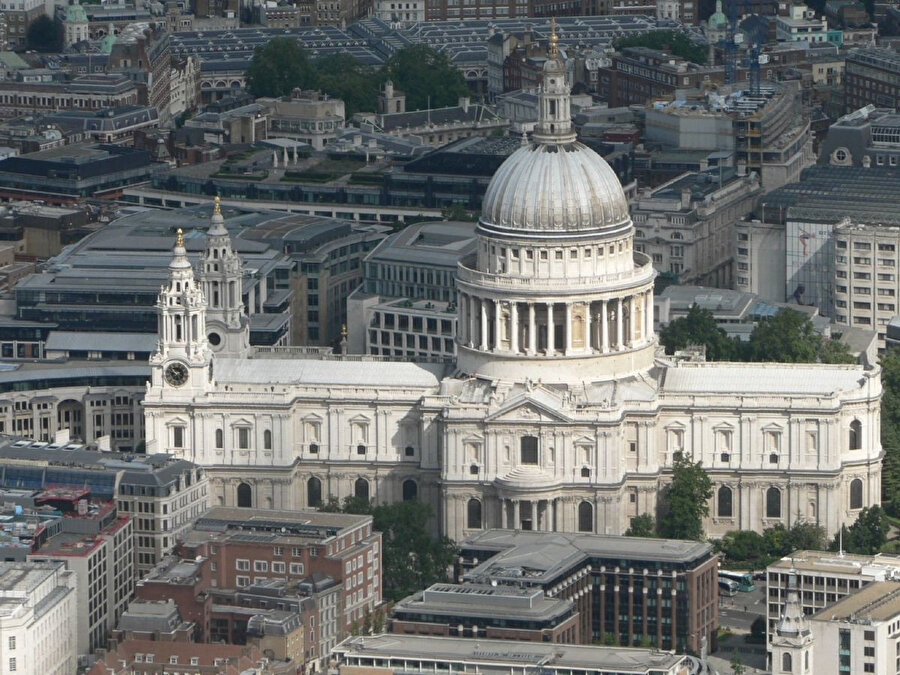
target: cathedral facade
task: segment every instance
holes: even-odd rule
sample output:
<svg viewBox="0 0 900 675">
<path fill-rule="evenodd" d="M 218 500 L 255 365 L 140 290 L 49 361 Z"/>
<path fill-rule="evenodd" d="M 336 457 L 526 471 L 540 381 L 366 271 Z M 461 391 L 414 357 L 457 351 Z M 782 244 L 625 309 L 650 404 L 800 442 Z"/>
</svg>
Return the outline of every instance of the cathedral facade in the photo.
<svg viewBox="0 0 900 675">
<path fill-rule="evenodd" d="M 254 354 L 240 301 L 242 272 L 218 206 L 213 216 L 198 279 L 180 241 L 176 242 L 169 280 L 159 296 L 160 338 L 144 403 L 148 452 L 169 452 L 206 466 L 216 504 L 299 509 L 356 494 L 383 503 L 415 498 L 433 505 L 442 534 L 458 540 L 486 527 L 622 534 L 636 515 L 656 512 L 658 494 L 679 454 L 700 460 L 716 485 L 705 529 L 714 537 L 734 529 L 761 530 L 777 523 L 817 522 L 831 535 L 880 498 L 880 370 L 874 365 L 679 363 L 662 356 L 653 330 L 653 269 L 649 257 L 633 249 L 633 228 L 621 183 L 602 158 L 577 141 L 572 129 L 564 65 L 552 46 L 544 71 L 536 133 L 499 168 L 486 193 L 477 232 L 478 253 L 458 266 L 458 361 L 453 365 L 392 362 L 369 356 L 338 356 L 277 349 Z"/>
</svg>

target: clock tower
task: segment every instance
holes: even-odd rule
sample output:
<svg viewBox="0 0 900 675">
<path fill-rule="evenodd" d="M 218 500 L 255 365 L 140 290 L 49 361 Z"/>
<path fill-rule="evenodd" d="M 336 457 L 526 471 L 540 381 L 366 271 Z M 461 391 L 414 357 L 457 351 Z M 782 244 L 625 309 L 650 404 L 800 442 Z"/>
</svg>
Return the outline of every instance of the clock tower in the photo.
<svg viewBox="0 0 900 675">
<path fill-rule="evenodd" d="M 195 278 L 192 266 L 187 257 L 182 230 L 178 229 L 173 257 L 169 265 L 169 279 L 161 288 L 157 302 L 158 318 L 158 343 L 156 353 L 151 356 L 152 386 L 170 391 L 179 390 L 195 392 L 199 389 L 204 389 L 211 379 L 211 354 L 206 331 L 206 300 L 200 284 Z"/>
<path fill-rule="evenodd" d="M 206 325 L 208 342 L 213 352 L 220 356 L 235 358 L 246 358 L 250 353 L 249 334 L 249 320 L 245 313 L 242 298 L 242 284 L 243 272 L 241 260 L 233 250 L 230 237 L 221 212 L 220 199 L 216 195 L 214 209 L 207 235 L 207 241 L 202 260 L 201 280 L 205 298 L 207 302 Z"/>
</svg>

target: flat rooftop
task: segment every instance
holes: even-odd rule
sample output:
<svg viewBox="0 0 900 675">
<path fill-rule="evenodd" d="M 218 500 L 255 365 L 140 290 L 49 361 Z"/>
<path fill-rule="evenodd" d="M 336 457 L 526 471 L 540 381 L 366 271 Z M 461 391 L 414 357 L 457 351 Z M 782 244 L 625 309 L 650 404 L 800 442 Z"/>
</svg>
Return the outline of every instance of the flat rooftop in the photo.
<svg viewBox="0 0 900 675">
<path fill-rule="evenodd" d="M 455 271 L 459 260 L 475 252 L 477 247 L 475 236 L 475 223 L 470 222 L 449 221 L 445 222 L 423 223 L 411 225 L 385 239 L 366 257 L 366 262 L 384 263 L 391 262 L 406 265 L 424 265 L 444 267 Z"/>
<path fill-rule="evenodd" d="M 821 620 L 832 620 L 865 623 L 872 621 L 885 621 L 895 618 L 900 612 L 900 582 L 894 581 L 885 581 L 869 584 L 856 592 L 821 610 L 813 618 Z"/>
<path fill-rule="evenodd" d="M 542 589 L 517 587 L 503 584 L 494 586 L 489 584 L 436 584 L 397 602 L 393 609 L 395 613 L 428 614 L 441 616 L 507 618 L 541 620 L 548 620 L 570 612 L 574 606 L 571 600 L 547 597 Z"/>
<path fill-rule="evenodd" d="M 687 541 L 588 534 L 554 533 L 491 529 L 458 543 L 461 550 L 500 551 L 466 574 L 466 579 L 495 578 L 546 583 L 591 557 L 675 564 L 687 564 L 704 560 L 712 555 L 712 548 L 708 543 Z"/>
<path fill-rule="evenodd" d="M 601 670 L 619 673 L 667 673 L 675 668 L 687 658 L 670 652 L 647 649 L 493 640 L 481 641 L 472 639 L 431 636 L 382 634 L 373 636 L 348 638 L 334 649 L 342 662 L 349 658 L 402 659 L 408 658 L 431 662 L 462 662 L 484 664 L 486 671 L 501 668 L 540 666 L 545 671 L 579 669 L 594 672 Z"/>
<path fill-rule="evenodd" d="M 351 529 L 372 521 L 372 516 L 337 513 L 329 513 L 312 510 L 278 510 L 229 507 L 213 507 L 204 513 L 194 524 L 192 535 L 201 536 L 205 533 L 218 533 L 233 536 L 244 536 L 255 537 L 247 541 L 267 541 L 286 536 L 300 537 L 311 540 L 322 541 L 337 535 L 344 530 Z"/>
<path fill-rule="evenodd" d="M 771 572 L 789 572 L 793 570 L 800 572 L 816 572 L 822 574 L 836 574 L 873 577 L 878 580 L 900 578 L 900 556 L 890 555 L 881 553 L 874 555 L 861 555 L 820 551 L 798 551 L 769 565 L 767 570 Z"/>
</svg>

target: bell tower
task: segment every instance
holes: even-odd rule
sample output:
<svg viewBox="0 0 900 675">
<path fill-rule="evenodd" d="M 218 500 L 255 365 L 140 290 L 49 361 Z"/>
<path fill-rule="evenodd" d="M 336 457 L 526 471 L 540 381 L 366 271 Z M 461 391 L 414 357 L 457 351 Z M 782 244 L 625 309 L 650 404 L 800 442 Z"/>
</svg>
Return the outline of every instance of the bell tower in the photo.
<svg viewBox="0 0 900 675">
<path fill-rule="evenodd" d="M 559 53 L 555 19 L 552 19 L 548 51 L 548 58 L 543 67 L 542 84 L 539 96 L 538 121 L 533 136 L 535 141 L 541 143 L 568 143 L 577 140 L 571 123 L 570 92 L 567 80 L 566 65 Z"/>
<path fill-rule="evenodd" d="M 205 326 L 206 302 L 201 285 L 195 280 L 192 266 L 187 257 L 182 230 L 179 228 L 173 252 L 173 257 L 169 265 L 169 279 L 161 288 L 157 301 L 158 319 L 158 344 L 156 353 L 151 356 L 152 386 L 168 389 L 196 390 L 203 388 L 209 382 L 211 357 Z"/>
<path fill-rule="evenodd" d="M 771 646 L 771 673 L 791 673 L 795 675 L 809 675 L 814 672 L 813 657 L 814 639 L 800 603 L 796 570 L 791 570 L 788 583 L 787 599 L 782 613 L 776 626 Z"/>
<path fill-rule="evenodd" d="M 204 294 L 208 305 L 206 316 L 207 339 L 213 352 L 221 356 L 233 358 L 246 358 L 250 352 L 249 337 L 249 321 L 245 314 L 242 299 L 242 284 L 243 270 L 241 260 L 233 250 L 229 233 L 225 227 L 219 197 L 216 195 L 214 209 L 207 235 L 207 241 L 203 256 L 201 277 Z"/>
</svg>

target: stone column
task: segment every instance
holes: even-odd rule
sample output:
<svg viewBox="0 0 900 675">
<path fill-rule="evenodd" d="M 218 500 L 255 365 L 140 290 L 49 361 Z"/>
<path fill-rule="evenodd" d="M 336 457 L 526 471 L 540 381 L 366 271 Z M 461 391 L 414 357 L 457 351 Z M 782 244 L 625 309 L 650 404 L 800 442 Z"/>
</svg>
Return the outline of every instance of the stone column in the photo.
<svg viewBox="0 0 900 675">
<path fill-rule="evenodd" d="M 549 527 L 550 531 L 556 531 L 556 505 L 557 499 L 553 499 L 548 501 L 549 517 Z"/>
<path fill-rule="evenodd" d="M 514 353 L 519 353 L 519 332 L 518 309 L 518 303 L 514 301 L 510 303 L 511 338 L 511 351 Z"/>
<path fill-rule="evenodd" d="M 494 300 L 494 335 L 493 350 L 497 351 L 501 349 L 501 321 L 502 317 L 501 304 L 499 300 Z"/>
<path fill-rule="evenodd" d="M 550 354 L 554 353 L 555 349 L 555 330 L 553 314 L 554 303 L 546 303 L 547 307 L 547 353 Z"/>
<path fill-rule="evenodd" d="M 532 303 L 528 303 L 528 319 L 529 323 L 528 334 L 528 351 L 529 355 L 535 355 L 536 351 L 536 330 L 535 309 L 535 305 Z"/>
<path fill-rule="evenodd" d="M 636 296 L 629 296 L 629 336 L 628 341 L 630 345 L 633 345 L 635 341 L 636 325 L 635 309 L 636 303 Z"/>
<path fill-rule="evenodd" d="M 601 348 L 603 353 L 609 353 L 608 311 L 608 301 L 602 299 L 601 304 Z"/>
<path fill-rule="evenodd" d="M 647 330 L 645 335 L 647 339 L 652 335 L 654 328 L 654 306 L 652 300 L 652 291 L 648 291 L 646 294 L 646 308 L 645 315 L 647 323 Z"/>
<path fill-rule="evenodd" d="M 488 347 L 487 312 L 487 307 L 485 299 L 481 298 L 479 300 L 480 307 L 481 329 L 481 344 L 480 349 L 483 351 L 487 351 Z"/>
<path fill-rule="evenodd" d="M 467 344 L 468 320 L 468 302 L 467 297 L 461 293 L 458 295 L 459 317 L 457 332 L 458 341 L 462 344 Z"/>
<path fill-rule="evenodd" d="M 592 353 L 593 346 L 592 331 L 591 302 L 587 302 L 585 306 L 585 311 L 584 318 L 585 316 L 584 337 L 584 351 L 589 354 Z"/>
<path fill-rule="evenodd" d="M 513 527 L 509 529 L 520 529 L 521 522 L 520 517 L 520 501 L 517 499 L 513 501 Z"/>
<path fill-rule="evenodd" d="M 565 343 L 564 352 L 567 356 L 571 353 L 573 341 L 572 336 L 573 321 L 572 302 L 565 302 Z"/>
<path fill-rule="evenodd" d="M 616 339 L 616 350 L 623 350 L 623 303 L 622 298 L 618 298 L 617 300 Z"/>
<path fill-rule="evenodd" d="M 475 307 L 475 299 L 471 296 L 467 296 L 468 302 L 469 324 L 469 328 L 467 344 L 470 347 L 474 348 L 476 344 L 477 326 L 477 315 Z"/>
</svg>

